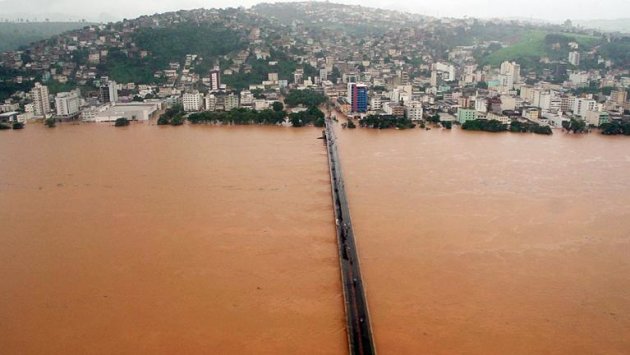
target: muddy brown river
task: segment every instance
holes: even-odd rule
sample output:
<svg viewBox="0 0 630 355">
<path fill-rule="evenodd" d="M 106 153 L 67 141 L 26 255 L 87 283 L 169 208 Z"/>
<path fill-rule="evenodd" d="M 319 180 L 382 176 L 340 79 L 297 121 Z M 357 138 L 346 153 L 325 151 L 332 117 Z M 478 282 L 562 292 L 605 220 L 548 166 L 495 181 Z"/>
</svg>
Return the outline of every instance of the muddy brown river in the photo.
<svg viewBox="0 0 630 355">
<path fill-rule="evenodd" d="M 0 133 L 0 354 L 296 354 L 317 353 L 338 354 L 346 352 L 345 327 L 326 154 L 317 129 L 294 129 L 278 127 L 159 127 L 139 123 L 120 129 L 105 125 L 62 125 L 50 130 L 32 123 L 23 130 Z"/>
<path fill-rule="evenodd" d="M 625 137 L 604 137 L 598 134 L 571 137 L 556 131 L 552 137 L 523 134 L 497 134 L 439 130 L 377 131 L 359 129 L 339 131 L 339 145 L 355 232 L 377 348 L 383 354 L 630 354 L 630 140 Z"/>
<path fill-rule="evenodd" d="M 137 123 L 124 128 L 90 124 L 61 125 L 51 130 L 33 123 L 21 131 L 0 132 L 0 354 L 342 354 L 348 352 L 326 152 L 316 128 L 183 126 L 170 128 Z M 630 142 L 626 137 L 568 136 L 558 132 L 550 137 L 434 130 L 384 131 L 338 129 L 339 147 L 378 353 L 384 354 L 627 354 L 630 350 Z"/>
</svg>

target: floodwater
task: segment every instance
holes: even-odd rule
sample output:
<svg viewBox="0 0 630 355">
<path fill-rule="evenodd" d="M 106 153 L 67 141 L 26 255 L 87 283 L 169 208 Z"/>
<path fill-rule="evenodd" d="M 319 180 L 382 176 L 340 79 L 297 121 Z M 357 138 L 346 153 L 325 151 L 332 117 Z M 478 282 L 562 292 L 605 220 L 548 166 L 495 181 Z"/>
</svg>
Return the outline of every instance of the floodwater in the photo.
<svg viewBox="0 0 630 355">
<path fill-rule="evenodd" d="M 118 129 L 107 125 L 61 125 L 51 130 L 33 123 L 21 131 L 0 132 L 0 354 L 305 354 L 309 353 L 340 354 L 346 352 L 347 345 L 326 154 L 317 129 L 294 129 L 278 127 L 159 127 L 141 123 Z"/>
<path fill-rule="evenodd" d="M 0 132 L 0 353 L 5 354 L 184 354 L 343 354 L 347 347 L 326 154 L 317 129 L 194 126 L 161 127 L 141 123 L 118 129 L 107 125 L 62 125 L 51 130 L 34 124 L 21 131 Z M 597 136 L 493 134 L 438 130 L 381 131 L 339 129 L 339 147 L 378 353 L 382 354 L 627 354 L 630 349 L 630 138 Z"/>
<path fill-rule="evenodd" d="M 497 134 L 439 130 L 380 131 L 358 129 L 339 131 L 339 146 L 377 350 L 384 354 L 630 354 L 630 140 L 626 137 L 604 137 L 598 134 L 569 136 L 557 131 L 552 137 L 523 134 Z"/>
</svg>

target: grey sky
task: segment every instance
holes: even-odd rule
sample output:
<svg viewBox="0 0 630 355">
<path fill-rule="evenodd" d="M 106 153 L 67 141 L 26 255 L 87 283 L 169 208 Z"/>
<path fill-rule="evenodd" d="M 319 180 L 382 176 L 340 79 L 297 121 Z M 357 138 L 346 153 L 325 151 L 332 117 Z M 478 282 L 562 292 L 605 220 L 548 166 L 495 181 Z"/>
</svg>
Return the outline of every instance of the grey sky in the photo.
<svg viewBox="0 0 630 355">
<path fill-rule="evenodd" d="M 555 21 L 567 19 L 615 19 L 630 16 L 630 0 L 536 0 L 522 1 L 498 0 L 421 0 L 417 1 L 385 0 L 338 0 L 334 2 L 408 11 L 434 16 L 447 17 L 509 17 L 534 18 Z M 67 18 L 85 18 L 89 20 L 108 20 L 137 17 L 141 15 L 183 9 L 221 7 L 249 6 L 263 1 L 257 0 L 104 0 L 99 1 L 81 0 L 0 0 L 0 7 L 3 11 L 0 18 L 13 18 L 17 16 L 42 19 L 48 17 L 57 20 Z"/>
</svg>

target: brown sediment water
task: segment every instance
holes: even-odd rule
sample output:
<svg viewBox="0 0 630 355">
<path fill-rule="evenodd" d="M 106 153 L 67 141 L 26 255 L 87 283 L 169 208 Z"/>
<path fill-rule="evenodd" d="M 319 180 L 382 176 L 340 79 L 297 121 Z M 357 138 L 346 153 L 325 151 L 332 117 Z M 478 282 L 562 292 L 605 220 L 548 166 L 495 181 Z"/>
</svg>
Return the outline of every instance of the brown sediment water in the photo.
<svg viewBox="0 0 630 355">
<path fill-rule="evenodd" d="M 1 132 L 0 141 L 0 354 L 254 354 L 346 353 L 347 346 L 326 152 L 316 129 L 294 129 L 279 127 L 215 127 L 209 126 L 159 127 L 141 123 L 118 129 L 107 125 L 63 125 L 50 129 L 32 123 L 21 131 Z"/>
<path fill-rule="evenodd" d="M 377 349 L 382 354 L 626 354 L 630 348 L 630 140 L 626 137 L 605 137 L 595 133 L 582 136 L 567 135 L 557 131 L 551 137 L 526 134 L 496 134 L 441 130 L 378 131 L 365 129 L 339 130 L 339 147 Z"/>
</svg>

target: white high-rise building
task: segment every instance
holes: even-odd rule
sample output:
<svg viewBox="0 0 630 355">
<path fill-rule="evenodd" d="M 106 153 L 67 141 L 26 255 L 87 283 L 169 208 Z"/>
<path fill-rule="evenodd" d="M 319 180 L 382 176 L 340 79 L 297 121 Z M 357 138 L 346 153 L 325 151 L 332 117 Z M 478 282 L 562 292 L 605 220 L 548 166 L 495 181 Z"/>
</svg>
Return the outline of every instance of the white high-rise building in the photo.
<svg viewBox="0 0 630 355">
<path fill-rule="evenodd" d="M 477 97 L 475 101 L 475 109 L 477 112 L 481 112 L 484 113 L 488 112 L 488 102 L 487 98 L 483 97 Z"/>
<path fill-rule="evenodd" d="M 66 92 L 58 93 L 55 98 L 55 102 L 56 114 L 59 116 L 71 116 L 79 112 L 80 103 L 80 99 L 75 91 L 71 92 Z"/>
<path fill-rule="evenodd" d="M 324 68 L 325 69 L 320 69 L 319 74 L 320 80 L 323 82 L 328 80 L 328 71 Z"/>
<path fill-rule="evenodd" d="M 500 73 L 503 75 L 510 75 L 512 79 L 512 83 L 515 84 L 520 83 L 521 78 L 520 75 L 520 65 L 515 62 L 511 62 L 505 61 L 501 64 Z"/>
<path fill-rule="evenodd" d="M 41 85 L 40 83 L 36 83 L 34 87 L 31 91 L 31 95 L 33 100 L 33 108 L 35 116 L 44 116 L 51 111 L 51 107 L 49 99 L 49 92 L 47 86 Z"/>
<path fill-rule="evenodd" d="M 237 96 L 232 93 L 230 94 L 224 98 L 224 107 L 225 111 L 229 111 L 231 110 L 239 107 L 239 97 Z"/>
<path fill-rule="evenodd" d="M 370 102 L 370 109 L 373 111 L 378 111 L 382 109 L 382 100 L 380 96 L 376 96 L 372 98 Z"/>
<path fill-rule="evenodd" d="M 579 98 L 574 101 L 573 107 L 573 111 L 574 115 L 581 117 L 585 117 L 586 113 L 589 111 L 595 111 L 597 106 L 597 102 L 595 100 L 591 99 L 581 98 Z"/>
<path fill-rule="evenodd" d="M 498 77 L 504 92 L 509 91 L 514 89 L 514 85 L 520 82 L 520 65 L 515 62 L 504 61 L 501 65 L 500 70 L 500 74 Z"/>
<path fill-rule="evenodd" d="M 253 104 L 254 100 L 254 96 L 250 91 L 246 90 L 245 90 L 240 93 L 240 101 L 241 105 L 249 106 Z"/>
<path fill-rule="evenodd" d="M 216 109 L 217 99 L 213 94 L 209 94 L 204 98 L 205 106 L 205 110 L 210 111 L 215 111 Z"/>
<path fill-rule="evenodd" d="M 421 103 L 416 101 L 412 101 L 414 102 L 410 102 L 409 106 L 407 108 L 407 118 L 412 121 L 419 121 L 423 119 L 423 108 Z"/>
<path fill-rule="evenodd" d="M 445 81 L 451 81 L 456 80 L 456 70 L 454 65 L 447 63 L 445 63 L 439 62 L 435 64 L 435 70 L 436 70 L 442 74 L 442 79 Z"/>
<path fill-rule="evenodd" d="M 581 57 L 579 52 L 575 51 L 573 51 L 569 53 L 569 57 L 568 59 L 570 64 L 574 65 L 575 66 L 579 66 Z"/>
<path fill-rule="evenodd" d="M 186 112 L 200 111 L 204 104 L 203 100 L 203 96 L 197 91 L 189 93 L 184 93 L 182 99 L 183 107 Z"/>
</svg>

